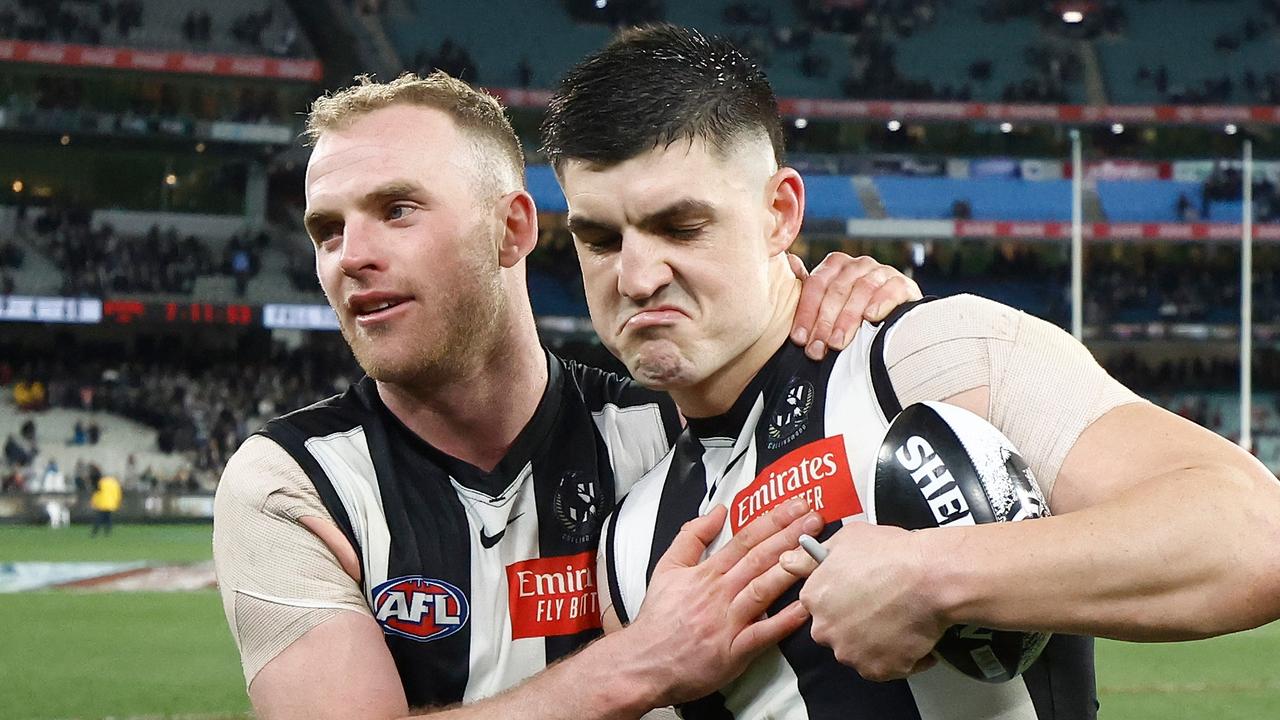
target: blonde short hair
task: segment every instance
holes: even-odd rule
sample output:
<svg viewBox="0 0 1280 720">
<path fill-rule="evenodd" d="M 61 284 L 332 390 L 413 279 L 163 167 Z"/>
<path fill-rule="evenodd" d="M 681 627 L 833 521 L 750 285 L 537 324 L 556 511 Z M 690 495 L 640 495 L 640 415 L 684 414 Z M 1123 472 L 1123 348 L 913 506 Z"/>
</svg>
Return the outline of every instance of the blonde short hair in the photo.
<svg viewBox="0 0 1280 720">
<path fill-rule="evenodd" d="M 450 116 L 458 128 L 477 141 L 477 154 L 482 164 L 481 175 L 487 176 L 500 188 L 511 184 L 500 179 L 507 176 L 513 177 L 517 187 L 500 189 L 502 193 L 524 186 L 524 158 L 520 143 L 499 101 L 493 96 L 441 71 L 436 71 L 425 77 L 407 72 L 389 82 L 381 83 L 366 75 L 357 76 L 353 85 L 321 96 L 314 101 L 307 116 L 304 132 L 308 144 L 315 144 L 325 131 L 341 131 L 368 113 L 395 105 L 412 105 L 436 109 Z"/>
</svg>

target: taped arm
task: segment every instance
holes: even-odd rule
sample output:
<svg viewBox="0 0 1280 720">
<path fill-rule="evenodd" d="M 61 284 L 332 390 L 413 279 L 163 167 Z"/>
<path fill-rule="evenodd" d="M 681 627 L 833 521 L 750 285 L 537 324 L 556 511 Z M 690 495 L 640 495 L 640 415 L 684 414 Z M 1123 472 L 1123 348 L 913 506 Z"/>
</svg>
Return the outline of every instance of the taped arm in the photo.
<svg viewBox="0 0 1280 720">
<path fill-rule="evenodd" d="M 285 451 L 268 439 L 254 436 L 229 461 L 215 500 L 214 551 L 225 612 L 240 652 L 255 714 L 261 720 L 390 720 L 410 714 L 396 666 L 352 576 L 343 567 L 343 555 L 355 555 L 320 502 L 309 479 Z M 632 674 L 618 670 L 639 662 L 626 639 L 609 637 L 551 667 L 520 686 L 478 703 L 448 708 L 417 708 L 413 717 L 429 716 L 449 720 L 478 720 L 505 716 L 554 720 L 627 719 L 642 716 L 654 691 Z M 308 529 L 308 525 L 320 529 L 330 543 Z"/>
<path fill-rule="evenodd" d="M 926 533 L 931 555 L 948 559 L 937 568 L 936 589 L 947 621 L 1024 629 L 1041 629 L 1148 641 L 1196 638 L 1255 626 L 1280 616 L 1280 485 L 1264 467 L 1229 441 L 1143 400 L 1108 376 L 1083 346 L 1055 326 L 989 301 L 962 296 L 920 308 L 915 327 L 940 338 L 939 349 L 926 348 L 900 329 L 901 343 L 890 342 L 890 372 L 908 376 L 899 391 L 904 404 L 921 399 L 944 399 L 985 416 L 1020 447 L 1045 491 L 1055 516 L 1041 520 Z"/>
<path fill-rule="evenodd" d="M 321 503 L 309 479 L 293 459 L 273 441 L 255 435 L 229 461 L 215 500 L 214 555 L 225 614 L 240 653 L 245 677 L 257 716 L 266 720 L 301 718 L 394 718 L 408 713 L 396 668 L 352 574 L 355 555 Z"/>
</svg>

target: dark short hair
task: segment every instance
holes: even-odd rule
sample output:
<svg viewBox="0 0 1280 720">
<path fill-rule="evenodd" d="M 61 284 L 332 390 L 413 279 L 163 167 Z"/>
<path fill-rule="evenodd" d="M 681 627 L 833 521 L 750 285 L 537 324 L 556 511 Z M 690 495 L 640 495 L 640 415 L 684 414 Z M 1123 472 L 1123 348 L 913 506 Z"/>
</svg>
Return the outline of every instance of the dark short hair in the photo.
<svg viewBox="0 0 1280 720">
<path fill-rule="evenodd" d="M 766 135 L 772 144 L 775 159 L 781 166 L 784 158 L 784 142 L 775 94 L 761 68 L 726 40 L 669 24 L 656 24 L 623 31 L 605 47 L 574 66 L 560 81 L 542 125 L 543 150 L 558 171 L 565 160 L 576 159 L 604 166 L 620 163 L 660 146 L 700 138 L 724 156 L 732 142 L 746 135 Z"/>
</svg>

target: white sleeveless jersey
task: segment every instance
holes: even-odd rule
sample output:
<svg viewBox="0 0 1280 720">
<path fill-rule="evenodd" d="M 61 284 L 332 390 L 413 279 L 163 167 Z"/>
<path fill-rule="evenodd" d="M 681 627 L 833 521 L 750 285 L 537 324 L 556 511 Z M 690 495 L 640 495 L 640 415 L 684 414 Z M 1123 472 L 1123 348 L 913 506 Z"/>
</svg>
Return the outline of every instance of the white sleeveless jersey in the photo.
<svg viewBox="0 0 1280 720">
<path fill-rule="evenodd" d="M 670 453 L 636 485 L 608 522 L 603 540 L 609 586 L 616 612 L 625 624 L 639 612 L 655 564 L 684 523 L 719 503 L 728 507 L 727 525 L 709 551 L 714 552 L 750 521 L 795 496 L 804 496 L 828 523 L 820 539 L 827 538 L 845 523 L 868 521 L 866 510 L 871 498 L 876 454 L 891 418 L 901 410 L 884 367 L 883 346 L 896 321 L 911 309 L 908 305 L 880 325 L 863 324 L 850 348 L 819 363 L 807 359 L 801 349 L 786 343 L 765 366 L 724 416 L 692 420 Z M 718 693 L 680 708 L 683 717 L 798 720 L 848 718 L 951 720 L 986 718 L 1037 720 L 1097 717 L 1091 638 L 1056 636 L 1036 663 L 1024 675 L 1004 684 L 981 683 L 942 665 L 904 681 L 870 682 L 836 660 L 830 650 L 813 642 L 808 624 L 756 660 L 741 676 Z M 772 613 L 797 599 L 799 582 L 770 608 Z"/>
<path fill-rule="evenodd" d="M 499 465 L 486 472 L 442 453 L 405 428 L 383 404 L 372 381 L 366 377 L 343 394 L 271 421 L 260 432 L 288 451 L 309 476 L 325 506 L 361 558 L 361 590 L 395 661 L 410 707 L 432 707 L 474 701 L 508 689 L 586 644 L 600 633 L 596 552 L 604 518 L 644 471 L 658 461 L 679 431 L 679 418 L 670 399 L 617 376 L 548 355 L 548 386 L 536 411 Z"/>
</svg>

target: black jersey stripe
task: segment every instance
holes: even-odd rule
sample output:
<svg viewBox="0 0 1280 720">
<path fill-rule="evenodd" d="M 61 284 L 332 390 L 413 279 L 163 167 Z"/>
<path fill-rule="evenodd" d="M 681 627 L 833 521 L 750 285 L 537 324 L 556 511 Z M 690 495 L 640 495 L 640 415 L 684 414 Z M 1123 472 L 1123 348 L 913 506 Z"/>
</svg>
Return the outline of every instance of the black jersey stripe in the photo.
<svg viewBox="0 0 1280 720">
<path fill-rule="evenodd" d="M 881 323 L 870 349 L 870 370 L 874 391 L 885 418 L 891 420 L 903 410 L 891 381 L 884 358 L 884 344 L 890 328 L 904 315 L 918 305 L 936 299 L 930 296 L 920 300 L 902 304 L 890 313 Z"/>
<path fill-rule="evenodd" d="M 701 461 L 704 451 L 702 444 L 688 432 L 684 432 L 677 441 L 659 502 L 645 577 L 647 583 L 652 577 L 656 565 L 686 522 L 699 516 L 706 489 L 705 468 Z"/>
<path fill-rule="evenodd" d="M 618 519 L 626 500 L 625 496 L 615 504 L 614 510 L 609 520 L 603 550 L 606 554 L 606 560 L 607 580 L 613 608 L 620 623 L 624 626 L 630 624 L 631 619 L 623 601 L 619 580 L 616 549 L 616 538 Z"/>
<path fill-rule="evenodd" d="M 538 516 L 545 520 L 539 523 L 539 555 L 545 557 L 575 555 L 596 550 L 604 521 L 615 505 L 613 473 L 608 460 L 608 451 L 595 429 L 590 414 L 583 408 L 570 409 L 561 401 L 550 424 L 562 429 L 555 447 L 544 445 L 532 460 L 534 491 Z M 599 627 L 569 635 L 551 636 L 544 638 L 547 664 L 570 654 L 602 634 Z M 591 570 L 595 570 L 594 556 Z"/>
<path fill-rule="evenodd" d="M 1050 640 L 1040 658 L 1022 675 L 1038 717 L 1059 720 L 1093 720 L 1098 716 L 1099 704 L 1097 695 L 1094 659 L 1094 641 L 1092 637 L 1060 634 L 1055 634 Z"/>
</svg>

